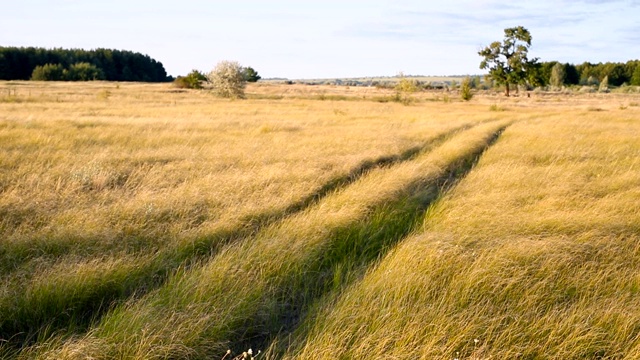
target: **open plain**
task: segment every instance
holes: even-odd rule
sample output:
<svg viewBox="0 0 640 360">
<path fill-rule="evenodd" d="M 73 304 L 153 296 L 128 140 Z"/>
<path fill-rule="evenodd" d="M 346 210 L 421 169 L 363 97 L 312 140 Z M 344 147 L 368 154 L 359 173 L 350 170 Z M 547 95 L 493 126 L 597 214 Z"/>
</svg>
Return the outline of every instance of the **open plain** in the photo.
<svg viewBox="0 0 640 360">
<path fill-rule="evenodd" d="M 370 358 L 375 359 L 521 359 L 570 358 L 638 359 L 640 350 L 640 93 L 531 93 L 509 98 L 490 92 L 478 93 L 467 103 L 454 91 L 418 92 L 401 97 L 392 90 L 363 87 L 251 84 L 244 100 L 218 99 L 205 90 L 175 89 L 169 84 L 78 82 L 0 82 L 0 358 L 17 359 L 230 359 L 251 348 L 254 357 L 280 359 Z"/>
</svg>

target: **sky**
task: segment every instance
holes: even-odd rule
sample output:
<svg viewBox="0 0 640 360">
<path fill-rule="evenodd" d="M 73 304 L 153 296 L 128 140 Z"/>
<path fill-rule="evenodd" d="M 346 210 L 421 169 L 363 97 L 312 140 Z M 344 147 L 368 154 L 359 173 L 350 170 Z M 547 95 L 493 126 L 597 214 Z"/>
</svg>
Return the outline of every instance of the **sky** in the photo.
<svg viewBox="0 0 640 360">
<path fill-rule="evenodd" d="M 399 74 L 436 76 L 480 74 L 478 50 L 492 42 L 503 40 L 505 28 L 523 26 L 529 30 L 533 39 L 529 54 L 542 60 L 574 63 L 623 62 L 640 58 L 640 0 L 538 0 L 534 1 L 482 0 L 415 1 L 411 0 L 332 0 L 312 1 L 290 0 L 231 0 L 221 1 L 187 0 L 174 1 L 156 0 L 0 0 L 0 46 L 97 49 L 107 48 L 140 52 L 160 61 L 171 76 L 185 75 L 193 69 L 208 72 L 220 61 L 229 60 L 254 68 L 264 78 L 304 79 L 391 76 Z"/>
</svg>

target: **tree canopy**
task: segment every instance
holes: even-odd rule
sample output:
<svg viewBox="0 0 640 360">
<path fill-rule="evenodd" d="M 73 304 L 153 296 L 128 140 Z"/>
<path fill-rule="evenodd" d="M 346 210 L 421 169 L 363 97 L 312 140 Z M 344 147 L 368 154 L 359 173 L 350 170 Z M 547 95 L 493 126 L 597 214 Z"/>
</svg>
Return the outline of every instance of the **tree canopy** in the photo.
<svg viewBox="0 0 640 360">
<path fill-rule="evenodd" d="M 57 72 L 60 68 L 67 71 L 69 78 L 60 80 L 85 80 L 102 79 L 112 81 L 164 82 L 170 80 L 162 64 L 146 55 L 129 51 L 106 49 L 85 50 L 79 49 L 49 49 L 29 47 L 0 47 L 0 80 L 28 80 L 34 75 L 36 79 L 44 73 L 40 69 L 34 74 L 34 70 L 39 67 L 43 68 L 49 65 L 45 72 L 52 70 Z"/>
<path fill-rule="evenodd" d="M 505 95 L 509 97 L 509 85 L 523 83 L 531 79 L 532 71 L 536 66 L 537 59 L 528 59 L 528 51 L 531 45 L 532 37 L 528 30 L 521 26 L 512 28 L 508 28 L 504 30 L 505 37 L 503 41 L 495 41 L 477 53 L 484 58 L 480 64 L 480 69 L 489 69 L 489 75 L 496 83 L 506 85 Z"/>
<path fill-rule="evenodd" d="M 261 79 L 261 77 L 256 70 L 251 67 L 244 67 L 243 70 L 244 76 L 246 81 L 249 82 L 256 82 Z"/>
</svg>

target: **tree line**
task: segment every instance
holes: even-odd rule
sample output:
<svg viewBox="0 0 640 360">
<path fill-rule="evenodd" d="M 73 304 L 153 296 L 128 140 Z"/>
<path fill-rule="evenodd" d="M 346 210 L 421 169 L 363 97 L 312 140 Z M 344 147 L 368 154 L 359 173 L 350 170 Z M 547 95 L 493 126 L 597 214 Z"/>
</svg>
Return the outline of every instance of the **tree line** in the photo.
<svg viewBox="0 0 640 360">
<path fill-rule="evenodd" d="M 163 82 L 172 80 L 167 74 L 163 64 L 146 55 L 124 50 L 102 49 L 89 50 L 77 49 L 64 49 L 60 48 L 50 49 L 30 47 L 0 47 L 0 80 L 67 80 L 71 81 L 94 80 L 120 81 Z"/>
<path fill-rule="evenodd" d="M 477 53 L 483 58 L 480 64 L 480 68 L 489 70 L 488 76 L 499 85 L 505 85 L 505 95 L 509 96 L 510 85 L 543 86 L 549 86 L 560 87 L 566 85 L 597 85 L 602 83 L 613 86 L 632 85 L 640 85 L 640 60 L 631 60 L 625 63 L 615 63 L 611 62 L 594 64 L 586 62 L 579 65 L 565 64 L 554 61 L 540 63 L 537 58 L 529 59 L 528 54 L 532 39 L 530 32 L 522 26 L 504 29 L 504 41 L 495 41 Z"/>
<path fill-rule="evenodd" d="M 640 85 L 640 60 L 631 60 L 624 63 L 617 63 L 611 62 L 594 64 L 587 62 L 577 65 L 566 63 L 560 63 L 556 61 L 546 62 L 541 63 L 539 67 L 539 76 L 543 83 L 542 85 L 554 85 L 554 66 L 556 69 L 556 75 L 560 73 L 559 85 L 597 85 L 606 77 L 608 80 L 609 85 L 615 86 L 630 85 Z"/>
</svg>

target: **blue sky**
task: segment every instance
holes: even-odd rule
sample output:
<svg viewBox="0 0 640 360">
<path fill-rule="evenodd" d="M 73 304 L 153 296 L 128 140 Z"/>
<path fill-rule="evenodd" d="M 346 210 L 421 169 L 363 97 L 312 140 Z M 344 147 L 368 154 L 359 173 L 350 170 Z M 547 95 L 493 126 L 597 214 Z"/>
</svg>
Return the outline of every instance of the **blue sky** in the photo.
<svg viewBox="0 0 640 360">
<path fill-rule="evenodd" d="M 502 37 L 504 28 L 522 25 L 532 33 L 533 41 L 530 54 L 544 61 L 556 60 L 570 63 L 617 61 L 623 62 L 640 58 L 640 0 L 591 0 L 481 1 L 451 0 L 447 1 L 379 0 L 353 1 L 343 0 L 301 1 L 283 0 L 261 1 L 238 0 L 216 1 L 192 0 L 171 1 L 157 0 L 29 0 L 11 1 L 5 0 L 0 12 L 0 46 L 24 46 L 78 48 L 112 48 L 141 52 L 161 61 L 170 75 L 183 75 L 194 69 L 209 71 L 220 60 L 234 60 L 257 70 L 262 77 L 311 78 L 393 76 L 400 72 L 413 75 L 439 75 L 480 74 L 477 50 Z"/>
</svg>

